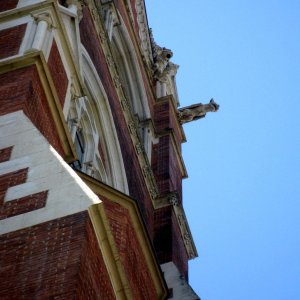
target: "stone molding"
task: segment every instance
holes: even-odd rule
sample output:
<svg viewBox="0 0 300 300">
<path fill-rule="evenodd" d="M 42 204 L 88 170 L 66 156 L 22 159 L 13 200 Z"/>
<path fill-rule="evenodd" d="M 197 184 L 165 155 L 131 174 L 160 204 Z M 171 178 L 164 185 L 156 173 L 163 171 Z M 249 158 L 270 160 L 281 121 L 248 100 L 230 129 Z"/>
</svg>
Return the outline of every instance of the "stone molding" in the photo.
<svg viewBox="0 0 300 300">
<path fill-rule="evenodd" d="M 198 255 L 192 236 L 184 210 L 182 206 L 183 205 L 173 205 L 173 209 L 177 219 L 177 222 L 179 226 L 180 230 L 188 256 L 189 259 L 193 259 L 197 257 Z"/>
<path fill-rule="evenodd" d="M 142 52 L 145 58 L 146 62 L 149 68 L 153 63 L 153 56 L 151 47 L 151 43 L 149 33 L 146 14 L 145 13 L 145 8 L 144 1 L 142 0 L 136 0 L 135 2 L 135 6 L 137 14 L 137 21 L 139 29 L 139 35 L 141 43 L 140 46 Z"/>
</svg>

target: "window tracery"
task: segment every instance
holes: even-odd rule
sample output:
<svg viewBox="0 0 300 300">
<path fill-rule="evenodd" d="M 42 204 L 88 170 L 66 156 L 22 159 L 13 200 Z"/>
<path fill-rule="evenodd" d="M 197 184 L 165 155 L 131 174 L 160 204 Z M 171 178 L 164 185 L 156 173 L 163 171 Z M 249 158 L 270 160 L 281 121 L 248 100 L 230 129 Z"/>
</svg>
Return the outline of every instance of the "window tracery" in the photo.
<svg viewBox="0 0 300 300">
<path fill-rule="evenodd" d="M 71 103 L 69 108 L 68 119 L 68 124 L 78 158 L 77 164 L 73 164 L 74 167 L 91 176 L 128 194 L 128 188 L 125 170 L 119 145 L 108 100 L 100 80 L 86 50 L 82 46 L 82 73 L 84 84 L 84 90 L 85 96 L 79 96 L 74 85 L 70 86 Z"/>
</svg>

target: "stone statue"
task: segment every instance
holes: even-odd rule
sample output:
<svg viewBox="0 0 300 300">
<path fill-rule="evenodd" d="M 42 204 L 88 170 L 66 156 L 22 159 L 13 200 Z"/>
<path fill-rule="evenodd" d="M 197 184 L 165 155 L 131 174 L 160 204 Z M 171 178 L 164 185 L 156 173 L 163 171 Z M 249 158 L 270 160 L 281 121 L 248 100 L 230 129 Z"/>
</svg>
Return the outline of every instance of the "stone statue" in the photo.
<svg viewBox="0 0 300 300">
<path fill-rule="evenodd" d="M 192 121 L 202 118 L 204 118 L 207 112 L 215 112 L 219 109 L 219 105 L 212 98 L 208 104 L 203 104 L 201 103 L 192 105 L 182 108 L 178 110 L 178 118 L 180 123 L 183 124 Z"/>
<path fill-rule="evenodd" d="M 150 30 L 150 39 L 153 57 L 153 66 L 154 76 L 158 79 L 159 79 L 165 76 L 165 72 L 169 64 L 169 59 L 173 56 L 173 52 L 169 49 L 162 47 L 158 46 L 155 42 L 152 34 L 152 30 Z"/>
</svg>

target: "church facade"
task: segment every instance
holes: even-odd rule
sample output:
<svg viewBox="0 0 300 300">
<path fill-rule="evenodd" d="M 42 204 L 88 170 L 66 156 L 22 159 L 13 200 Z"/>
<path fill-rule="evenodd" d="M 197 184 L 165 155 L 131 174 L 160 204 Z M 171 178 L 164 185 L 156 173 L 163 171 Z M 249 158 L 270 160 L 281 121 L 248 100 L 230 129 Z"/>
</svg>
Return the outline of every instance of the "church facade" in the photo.
<svg viewBox="0 0 300 300">
<path fill-rule="evenodd" d="M 214 111 L 218 108 L 214 102 L 204 112 L 202 106 L 180 110 L 176 86 L 177 65 L 171 62 L 172 51 L 156 44 L 148 25 L 144 0 L 9 0 L 0 2 L 0 284 L 0 299 L 199 299 L 188 282 L 188 261 L 198 256 L 182 204 L 182 181 L 187 175 L 180 147 L 185 140 L 182 123 L 205 116 L 206 111 Z"/>
</svg>

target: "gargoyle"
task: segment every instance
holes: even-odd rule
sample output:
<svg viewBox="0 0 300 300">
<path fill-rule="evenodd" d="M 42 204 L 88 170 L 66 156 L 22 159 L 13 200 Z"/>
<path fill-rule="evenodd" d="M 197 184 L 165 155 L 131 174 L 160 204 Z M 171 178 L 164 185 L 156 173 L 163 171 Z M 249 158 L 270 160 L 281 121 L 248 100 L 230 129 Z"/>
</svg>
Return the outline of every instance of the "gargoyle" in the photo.
<svg viewBox="0 0 300 300">
<path fill-rule="evenodd" d="M 170 58 L 173 56 L 173 52 L 169 49 L 162 47 L 158 46 L 155 42 L 152 34 L 152 30 L 150 30 L 150 39 L 153 57 L 153 68 L 154 76 L 159 79 L 160 79 L 165 76 L 165 72 L 168 66 Z"/>
<path fill-rule="evenodd" d="M 207 112 L 215 112 L 219 109 L 219 105 L 215 102 L 213 98 L 212 98 L 208 104 L 203 104 L 201 103 L 192 105 L 182 108 L 178 110 L 178 119 L 181 124 L 183 124 L 192 121 L 202 118 L 204 118 Z"/>
<path fill-rule="evenodd" d="M 173 54 L 171 50 L 164 47 L 161 47 L 157 46 L 155 55 L 154 60 L 154 75 L 159 78 L 159 77 L 163 77 L 164 74 L 168 66 L 170 58 L 171 58 Z"/>
</svg>

